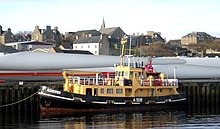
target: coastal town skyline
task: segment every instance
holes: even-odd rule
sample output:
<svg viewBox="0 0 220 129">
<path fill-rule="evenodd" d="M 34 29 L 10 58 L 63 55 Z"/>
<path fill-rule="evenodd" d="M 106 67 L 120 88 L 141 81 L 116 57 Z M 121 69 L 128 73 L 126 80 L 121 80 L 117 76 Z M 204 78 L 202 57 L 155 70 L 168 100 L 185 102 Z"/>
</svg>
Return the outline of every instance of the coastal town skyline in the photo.
<svg viewBox="0 0 220 129">
<path fill-rule="evenodd" d="M 57 26 L 62 33 L 82 30 L 95 29 L 99 30 L 104 17 L 106 27 L 121 27 L 127 34 L 131 34 L 135 33 L 144 34 L 148 31 L 158 31 L 162 33 L 162 37 L 166 38 L 167 40 L 172 39 L 178 39 L 190 32 L 206 32 L 214 36 L 218 37 L 220 36 L 220 32 L 218 31 L 220 19 L 220 12 L 217 6 L 220 2 L 216 0 L 209 1 L 207 0 L 202 1 L 196 0 L 193 1 L 187 0 L 183 2 L 179 2 L 175 0 L 141 0 L 137 1 L 127 0 L 122 0 L 118 1 L 114 0 L 107 0 L 103 1 L 99 0 L 95 0 L 91 1 L 87 0 L 78 1 L 64 0 L 58 0 L 55 2 L 51 0 L 44 1 L 40 0 L 36 1 L 32 0 L 0 0 L 0 7 L 1 17 L 0 23 L 4 30 L 11 28 L 13 33 L 17 33 L 19 31 L 33 31 L 35 26 L 38 25 L 42 28 L 44 28 L 48 25 Z"/>
</svg>

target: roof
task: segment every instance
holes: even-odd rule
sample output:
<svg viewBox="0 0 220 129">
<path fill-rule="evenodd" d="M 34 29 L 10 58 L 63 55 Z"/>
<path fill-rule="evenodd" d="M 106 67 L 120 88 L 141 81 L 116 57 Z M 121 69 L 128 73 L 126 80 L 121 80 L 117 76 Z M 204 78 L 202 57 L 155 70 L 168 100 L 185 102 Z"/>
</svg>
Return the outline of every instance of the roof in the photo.
<svg viewBox="0 0 220 129">
<path fill-rule="evenodd" d="M 91 29 L 93 30 L 85 30 L 77 31 L 75 34 L 78 36 L 82 36 L 84 34 L 92 34 L 94 36 L 99 36 L 101 33 L 95 29 Z"/>
<path fill-rule="evenodd" d="M 168 45 L 175 45 L 173 46 L 177 45 L 180 45 L 181 44 L 181 40 L 179 39 L 175 39 L 177 40 L 170 40 L 165 44 Z"/>
<path fill-rule="evenodd" d="M 15 43 L 19 44 L 32 45 L 54 45 L 51 43 L 42 42 L 34 41 L 26 41 L 22 42 L 15 42 L 5 43 L 8 44 L 15 44 Z"/>
<path fill-rule="evenodd" d="M 58 53 L 63 53 L 62 49 L 58 47 L 53 47 L 54 51 Z"/>
<path fill-rule="evenodd" d="M 72 43 L 68 42 L 62 42 L 61 44 L 65 49 L 69 49 L 72 48 Z"/>
<path fill-rule="evenodd" d="M 10 46 L 8 46 L 0 45 L 0 52 L 11 53 L 15 53 L 20 51 Z"/>
<path fill-rule="evenodd" d="M 120 27 L 113 27 L 111 28 L 104 28 L 100 29 L 100 32 L 103 34 L 111 35 Z"/>
<path fill-rule="evenodd" d="M 161 36 L 160 34 L 156 33 L 154 33 L 154 38 L 158 41 L 164 41 L 164 40 Z"/>
<path fill-rule="evenodd" d="M 62 50 L 61 48 L 57 47 L 53 47 L 54 51 L 57 53 L 63 53 L 76 54 L 86 54 L 93 55 L 91 52 L 83 50 L 78 50 L 66 49 Z"/>
<path fill-rule="evenodd" d="M 212 36 L 204 32 L 192 32 L 182 37 L 192 36 L 190 35 L 196 36 L 200 36 L 204 37 L 209 36 L 207 37 L 212 37 Z"/>
<path fill-rule="evenodd" d="M 62 49 L 63 53 L 67 53 L 78 54 L 87 54 L 92 55 L 94 54 L 89 51 L 81 50 L 75 50 L 65 49 L 67 50 L 63 50 Z"/>
<path fill-rule="evenodd" d="M 100 41 L 101 37 L 99 36 L 94 36 L 90 37 L 80 37 L 80 38 L 75 40 L 74 43 L 78 43 L 76 44 L 81 43 L 98 43 Z"/>
</svg>

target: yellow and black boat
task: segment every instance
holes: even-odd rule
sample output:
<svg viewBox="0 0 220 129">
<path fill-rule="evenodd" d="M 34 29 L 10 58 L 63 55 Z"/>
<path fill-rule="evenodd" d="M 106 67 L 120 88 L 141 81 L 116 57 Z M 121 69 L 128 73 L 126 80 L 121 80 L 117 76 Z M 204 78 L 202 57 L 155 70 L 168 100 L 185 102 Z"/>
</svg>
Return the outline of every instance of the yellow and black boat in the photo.
<svg viewBox="0 0 220 129">
<path fill-rule="evenodd" d="M 177 89 L 178 87 L 178 79 L 170 79 L 166 78 L 164 74 L 159 72 L 155 72 L 152 66 L 151 60 L 148 65 L 144 66 L 140 64 L 135 63 L 126 65 L 123 63 L 124 49 L 125 40 L 122 40 L 122 54 L 121 58 L 120 65 L 116 66 L 115 67 L 114 77 L 110 74 L 105 74 L 98 72 L 69 71 L 64 71 L 63 76 L 65 80 L 65 83 L 62 90 L 56 90 L 49 88 L 43 85 L 38 93 L 40 97 L 41 111 L 44 113 L 50 112 L 51 113 L 61 113 L 80 112 L 97 112 L 120 111 L 140 111 L 159 110 L 163 110 L 184 109 L 185 105 L 186 97 L 184 93 L 178 93 Z"/>
</svg>

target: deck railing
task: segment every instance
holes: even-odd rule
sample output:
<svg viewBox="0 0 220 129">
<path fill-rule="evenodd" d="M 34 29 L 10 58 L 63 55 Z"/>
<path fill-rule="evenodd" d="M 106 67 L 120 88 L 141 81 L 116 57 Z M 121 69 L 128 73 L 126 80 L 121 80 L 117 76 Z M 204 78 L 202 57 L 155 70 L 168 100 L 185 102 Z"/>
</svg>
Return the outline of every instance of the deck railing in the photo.
<svg viewBox="0 0 220 129">
<path fill-rule="evenodd" d="M 163 86 L 178 86 L 178 79 L 164 79 L 163 84 Z"/>
<path fill-rule="evenodd" d="M 77 83 L 81 85 L 100 85 L 104 86 L 107 85 L 112 86 L 114 85 L 116 81 L 115 78 L 98 78 L 98 79 L 94 77 L 95 78 L 85 78 L 76 77 L 69 79 L 70 81 L 70 83 Z M 151 85 L 152 86 L 161 86 L 159 85 L 166 86 L 178 86 L 178 79 L 163 79 L 165 80 L 157 79 L 153 79 Z M 146 81 L 139 85 L 146 86 L 150 86 L 150 84 L 149 80 Z M 118 80 L 121 81 L 123 80 Z M 157 83 L 160 82 L 162 83 Z"/>
</svg>

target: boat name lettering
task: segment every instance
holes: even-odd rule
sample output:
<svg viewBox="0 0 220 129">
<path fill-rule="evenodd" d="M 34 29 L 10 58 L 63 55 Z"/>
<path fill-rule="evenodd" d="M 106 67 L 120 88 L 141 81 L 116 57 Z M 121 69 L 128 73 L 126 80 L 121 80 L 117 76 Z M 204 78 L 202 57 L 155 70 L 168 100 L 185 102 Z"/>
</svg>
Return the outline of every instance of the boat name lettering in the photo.
<svg viewBox="0 0 220 129">
<path fill-rule="evenodd" d="M 54 90 L 49 88 L 47 88 L 47 92 L 57 94 L 61 94 L 61 91 Z"/>
<path fill-rule="evenodd" d="M 133 101 L 136 102 L 142 102 L 142 98 L 134 98 Z"/>
</svg>

